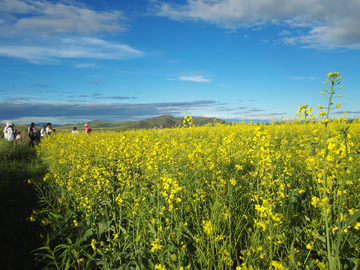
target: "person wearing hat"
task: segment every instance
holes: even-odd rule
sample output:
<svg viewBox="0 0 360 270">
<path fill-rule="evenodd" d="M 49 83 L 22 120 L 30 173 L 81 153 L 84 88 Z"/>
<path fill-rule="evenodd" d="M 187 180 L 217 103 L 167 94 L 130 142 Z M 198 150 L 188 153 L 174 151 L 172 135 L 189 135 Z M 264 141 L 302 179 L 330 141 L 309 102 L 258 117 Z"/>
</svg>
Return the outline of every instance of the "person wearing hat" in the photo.
<svg viewBox="0 0 360 270">
<path fill-rule="evenodd" d="M 86 128 L 85 129 L 85 133 L 86 135 L 91 133 L 92 131 L 91 127 L 90 127 L 89 123 L 85 123 L 84 125 Z"/>
</svg>

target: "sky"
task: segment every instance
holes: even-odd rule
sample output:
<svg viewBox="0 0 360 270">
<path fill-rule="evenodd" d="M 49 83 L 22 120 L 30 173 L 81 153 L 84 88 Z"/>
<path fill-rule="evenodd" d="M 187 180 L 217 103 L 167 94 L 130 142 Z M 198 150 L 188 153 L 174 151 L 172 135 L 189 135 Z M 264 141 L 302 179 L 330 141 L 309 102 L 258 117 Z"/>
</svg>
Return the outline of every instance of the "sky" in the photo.
<svg viewBox="0 0 360 270">
<path fill-rule="evenodd" d="M 32 122 L 60 124 L 85 122 L 96 120 L 116 122 L 132 120 L 137 121 L 168 114 L 174 117 L 193 116 L 215 117 L 228 121 L 261 120 L 294 118 L 300 106 L 306 104 L 313 107 L 316 117 L 319 113 L 318 105 L 326 106 L 328 101 L 320 92 L 329 87 L 323 84 L 329 72 L 340 72 L 342 88 L 335 95 L 345 94 L 340 98 L 334 99 L 334 104 L 341 104 L 341 108 L 332 110 L 331 117 L 341 117 L 346 110 L 350 119 L 360 116 L 360 97 L 359 84 L 360 60 L 360 0 L 354 0 L 265 0 L 186 0 L 78 1 L 68 0 L 58 1 L 36 0 L 0 0 L 0 122 L 28 123 Z"/>
</svg>

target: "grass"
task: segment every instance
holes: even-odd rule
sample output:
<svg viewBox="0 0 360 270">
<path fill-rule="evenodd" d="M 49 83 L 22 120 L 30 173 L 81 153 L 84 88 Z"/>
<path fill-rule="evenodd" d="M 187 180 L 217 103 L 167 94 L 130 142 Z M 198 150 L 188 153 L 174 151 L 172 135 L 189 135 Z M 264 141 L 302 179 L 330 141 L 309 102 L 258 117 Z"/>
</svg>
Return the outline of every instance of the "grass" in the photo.
<svg viewBox="0 0 360 270">
<path fill-rule="evenodd" d="M 14 142 L 8 142 L 2 138 L 0 141 L 0 235 L 0 264 L 3 269 L 39 269 L 31 252 L 41 245 L 40 230 L 37 225 L 29 220 L 33 210 L 36 209 L 38 200 L 34 186 L 28 182 L 37 179 L 43 178 L 46 170 L 45 166 L 40 163 L 36 155 L 35 149 L 27 146 L 29 145 L 26 137 L 23 142 L 18 143 Z"/>
</svg>

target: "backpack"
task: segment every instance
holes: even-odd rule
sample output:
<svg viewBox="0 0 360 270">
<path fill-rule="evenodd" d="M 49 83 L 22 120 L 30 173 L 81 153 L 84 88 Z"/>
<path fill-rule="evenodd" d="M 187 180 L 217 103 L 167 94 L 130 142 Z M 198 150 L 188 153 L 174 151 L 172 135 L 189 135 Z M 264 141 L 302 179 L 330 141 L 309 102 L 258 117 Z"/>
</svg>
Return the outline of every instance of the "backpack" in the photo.
<svg viewBox="0 0 360 270">
<path fill-rule="evenodd" d="M 36 134 L 33 128 L 29 128 L 29 134 L 28 134 L 30 138 L 32 138 L 36 137 Z"/>
</svg>

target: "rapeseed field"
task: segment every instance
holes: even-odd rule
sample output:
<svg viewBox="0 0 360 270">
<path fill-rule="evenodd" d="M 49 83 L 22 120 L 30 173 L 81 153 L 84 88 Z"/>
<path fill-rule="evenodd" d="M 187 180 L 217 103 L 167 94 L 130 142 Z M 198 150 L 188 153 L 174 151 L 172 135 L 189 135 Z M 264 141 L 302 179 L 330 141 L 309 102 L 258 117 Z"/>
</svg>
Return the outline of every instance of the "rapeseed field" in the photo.
<svg viewBox="0 0 360 270">
<path fill-rule="evenodd" d="M 193 125 L 190 117 L 185 118 L 183 127 L 170 129 L 132 130 L 121 132 L 96 132 L 88 136 L 60 133 L 43 140 L 38 149 L 39 154 L 49 170 L 42 182 L 37 184 L 42 193 L 42 202 L 46 207 L 30 216 L 33 220 L 42 224 L 49 234 L 44 236 L 44 246 L 37 250 L 37 257 L 53 269 L 237 269 L 353 269 L 359 263 L 360 251 L 359 191 L 360 185 L 360 119 L 349 122 L 346 116 L 330 121 L 328 115 L 324 113 L 317 119 L 311 117 L 312 108 L 304 105 L 299 108 L 298 119 L 269 124 L 217 124 L 198 127 Z M 328 80 L 334 83 L 339 74 L 332 73 Z"/>
</svg>

